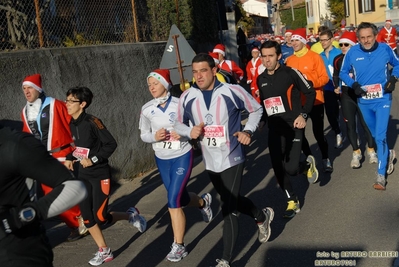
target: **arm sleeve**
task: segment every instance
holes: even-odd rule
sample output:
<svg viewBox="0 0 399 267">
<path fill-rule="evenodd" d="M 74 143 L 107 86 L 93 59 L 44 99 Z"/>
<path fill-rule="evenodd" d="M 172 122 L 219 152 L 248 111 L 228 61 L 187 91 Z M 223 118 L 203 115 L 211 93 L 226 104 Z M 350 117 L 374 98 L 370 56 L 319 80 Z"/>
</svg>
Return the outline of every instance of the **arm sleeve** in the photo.
<svg viewBox="0 0 399 267">
<path fill-rule="evenodd" d="M 314 104 L 315 99 L 316 95 L 315 89 L 313 87 L 298 70 L 294 69 L 292 69 L 294 80 L 296 87 L 305 95 L 306 99 L 305 103 L 302 107 L 302 112 L 308 114 L 310 113 Z"/>
<path fill-rule="evenodd" d="M 252 79 L 251 66 L 252 64 L 250 60 L 247 64 L 246 68 L 247 80 L 252 80 L 253 78 Z"/>
<path fill-rule="evenodd" d="M 143 114 L 143 109 L 140 115 L 139 128 L 141 132 L 140 137 L 141 138 L 143 142 L 149 143 L 153 143 L 156 142 L 154 133 L 152 133 L 151 124 L 150 120 Z"/>
<path fill-rule="evenodd" d="M 87 197 L 87 192 L 83 182 L 74 179 L 74 177 L 59 161 L 54 158 L 46 151 L 45 147 L 32 136 L 24 136 L 18 144 L 18 148 L 15 160 L 19 174 L 24 177 L 29 177 L 54 189 L 52 191 L 35 202 L 26 203 L 24 206 L 30 206 L 34 207 L 38 214 L 38 218 L 42 220 L 59 214 L 81 202 L 83 199 Z"/>
<path fill-rule="evenodd" d="M 191 127 L 188 126 L 189 122 L 188 111 L 186 111 L 185 100 L 189 91 L 185 91 L 179 99 L 179 102 L 177 110 L 177 117 L 174 122 L 174 126 L 173 127 L 177 133 L 181 136 L 191 139 Z"/>
<path fill-rule="evenodd" d="M 355 82 L 349 75 L 351 69 L 350 60 L 350 49 L 345 56 L 344 55 L 343 59 L 340 72 L 339 74 L 339 78 L 349 87 L 352 87 L 353 83 Z"/>
<path fill-rule="evenodd" d="M 109 132 L 100 119 L 93 117 L 93 120 L 89 120 L 91 121 L 91 127 L 97 137 L 100 139 L 101 143 L 101 147 L 99 152 L 94 155 L 98 158 L 100 164 L 104 159 L 108 159 L 113 153 L 117 147 L 117 143 L 116 141 L 110 132 Z"/>
<path fill-rule="evenodd" d="M 333 65 L 334 70 L 333 75 L 333 79 L 334 87 L 336 88 L 340 86 L 339 77 L 340 68 L 342 64 L 343 53 L 334 58 Z"/>
<path fill-rule="evenodd" d="M 232 72 L 236 74 L 236 76 L 240 79 L 238 80 L 242 80 L 244 76 L 244 74 L 243 70 L 239 67 L 238 66 L 234 61 L 231 61 L 232 65 Z"/>
<path fill-rule="evenodd" d="M 329 79 L 329 77 L 325 66 L 322 57 L 319 55 L 315 55 L 314 59 L 315 63 L 315 68 L 317 72 L 318 77 L 317 78 L 315 81 L 312 81 L 313 83 L 314 88 L 318 88 L 322 87 L 328 83 Z"/>
</svg>

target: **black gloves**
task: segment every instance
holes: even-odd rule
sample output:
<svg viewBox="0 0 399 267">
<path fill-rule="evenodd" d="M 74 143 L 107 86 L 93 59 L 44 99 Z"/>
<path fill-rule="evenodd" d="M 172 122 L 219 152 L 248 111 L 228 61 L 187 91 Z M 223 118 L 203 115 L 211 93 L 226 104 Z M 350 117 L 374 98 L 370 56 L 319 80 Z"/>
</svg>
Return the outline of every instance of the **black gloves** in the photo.
<svg viewBox="0 0 399 267">
<path fill-rule="evenodd" d="M 0 214 L 0 240 L 6 236 L 14 231 L 19 229 L 26 225 L 27 225 L 37 220 L 38 216 L 36 210 L 30 206 L 26 206 L 21 208 L 16 208 L 14 207 Z"/>
<path fill-rule="evenodd" d="M 362 88 L 362 87 L 358 82 L 354 82 L 352 86 L 352 90 L 353 89 L 355 94 L 359 96 L 365 94 L 365 92 Z"/>
<path fill-rule="evenodd" d="M 385 85 L 384 88 L 385 93 L 390 93 L 395 89 L 395 85 L 397 81 L 397 78 L 395 76 L 391 76 L 390 78 Z"/>
</svg>

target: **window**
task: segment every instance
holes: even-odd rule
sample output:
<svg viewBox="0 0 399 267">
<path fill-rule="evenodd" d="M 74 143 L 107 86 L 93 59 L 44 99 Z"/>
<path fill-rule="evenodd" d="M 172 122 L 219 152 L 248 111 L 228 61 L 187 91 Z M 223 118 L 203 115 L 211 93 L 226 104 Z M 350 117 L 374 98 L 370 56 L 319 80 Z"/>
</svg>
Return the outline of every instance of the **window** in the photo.
<svg viewBox="0 0 399 267">
<path fill-rule="evenodd" d="M 358 0 L 359 13 L 363 13 L 368 12 L 375 11 L 375 0 Z"/>
</svg>

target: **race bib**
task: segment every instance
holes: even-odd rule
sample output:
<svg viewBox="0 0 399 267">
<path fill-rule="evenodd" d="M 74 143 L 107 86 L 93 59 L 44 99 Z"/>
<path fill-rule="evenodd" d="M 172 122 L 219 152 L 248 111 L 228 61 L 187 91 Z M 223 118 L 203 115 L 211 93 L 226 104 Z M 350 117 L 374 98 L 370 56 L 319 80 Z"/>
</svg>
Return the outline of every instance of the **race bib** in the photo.
<svg viewBox="0 0 399 267">
<path fill-rule="evenodd" d="M 226 143 L 226 141 L 225 126 L 219 125 L 211 125 L 204 127 L 204 137 L 201 142 L 202 142 L 202 144 L 208 147 L 220 147 L 221 145 Z"/>
<path fill-rule="evenodd" d="M 157 148 L 162 149 L 173 150 L 177 150 L 181 148 L 181 143 L 179 140 L 175 139 L 170 135 L 169 134 L 169 138 L 166 140 L 161 141 L 156 143 L 155 146 Z"/>
<path fill-rule="evenodd" d="M 81 160 L 89 157 L 90 148 L 89 150 L 89 148 L 77 147 L 76 147 L 72 154 L 73 156 L 79 160 Z"/>
<path fill-rule="evenodd" d="M 277 114 L 286 112 L 282 101 L 282 98 L 279 96 L 275 97 L 272 97 L 264 100 L 263 102 L 268 116 L 271 116 Z"/>
<path fill-rule="evenodd" d="M 375 84 L 371 85 L 366 85 L 367 91 L 362 97 L 364 99 L 369 100 L 381 98 L 383 97 L 383 92 L 381 84 Z"/>
</svg>

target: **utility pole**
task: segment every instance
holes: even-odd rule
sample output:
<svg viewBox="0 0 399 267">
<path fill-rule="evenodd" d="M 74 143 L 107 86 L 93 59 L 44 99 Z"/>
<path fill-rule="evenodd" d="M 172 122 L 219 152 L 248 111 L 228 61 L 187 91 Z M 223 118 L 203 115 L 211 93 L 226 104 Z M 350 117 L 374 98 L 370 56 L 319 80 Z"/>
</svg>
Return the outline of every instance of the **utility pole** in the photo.
<svg viewBox="0 0 399 267">
<path fill-rule="evenodd" d="M 292 15 L 292 20 L 295 21 L 294 11 L 293 6 L 292 0 L 290 0 Z"/>
<path fill-rule="evenodd" d="M 135 5 L 135 0 L 131 0 L 132 6 L 133 23 L 134 25 L 135 41 L 138 42 L 139 42 L 139 36 L 137 26 L 137 15 Z"/>
<path fill-rule="evenodd" d="M 43 34 L 41 21 L 40 14 L 39 0 L 34 0 L 35 7 L 36 13 L 36 21 L 38 30 L 39 40 L 39 44 L 41 48 L 44 46 Z"/>
</svg>

